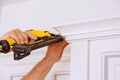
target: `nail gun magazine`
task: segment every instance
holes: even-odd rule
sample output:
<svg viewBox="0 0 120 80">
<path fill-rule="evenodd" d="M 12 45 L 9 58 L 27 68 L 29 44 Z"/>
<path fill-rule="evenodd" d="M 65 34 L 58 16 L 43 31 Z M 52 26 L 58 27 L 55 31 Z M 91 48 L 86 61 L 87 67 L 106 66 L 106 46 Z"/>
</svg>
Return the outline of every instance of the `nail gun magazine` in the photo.
<svg viewBox="0 0 120 80">
<path fill-rule="evenodd" d="M 5 54 L 11 51 L 13 51 L 14 55 L 14 60 L 19 60 L 29 55 L 30 55 L 31 51 L 36 50 L 36 49 L 44 47 L 55 43 L 61 42 L 65 40 L 65 37 L 63 36 L 58 35 L 50 32 L 49 31 L 39 30 L 35 30 L 31 29 L 33 30 L 27 30 L 27 33 L 28 31 L 31 35 L 32 34 L 37 37 L 37 40 L 29 40 L 29 44 L 24 44 L 26 43 L 21 44 L 17 44 L 14 39 L 10 38 L 9 38 L 6 40 L 1 40 L 0 43 L 0 52 L 5 53 Z"/>
</svg>

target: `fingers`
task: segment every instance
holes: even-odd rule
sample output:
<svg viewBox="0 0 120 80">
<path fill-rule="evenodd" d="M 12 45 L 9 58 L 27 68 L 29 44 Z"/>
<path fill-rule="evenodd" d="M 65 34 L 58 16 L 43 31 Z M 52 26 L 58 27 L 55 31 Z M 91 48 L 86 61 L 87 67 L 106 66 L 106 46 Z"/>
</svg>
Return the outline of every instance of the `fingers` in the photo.
<svg viewBox="0 0 120 80">
<path fill-rule="evenodd" d="M 64 42 L 60 42 L 55 44 L 53 44 L 49 46 L 48 47 L 47 53 L 46 57 L 50 59 L 54 59 L 54 62 L 58 62 L 61 58 L 63 54 L 63 52 L 66 46 L 68 46 L 69 43 L 65 41 Z"/>
<path fill-rule="evenodd" d="M 65 41 L 61 43 L 63 44 L 62 47 L 61 52 L 62 50 L 61 55 L 62 56 L 64 50 L 69 44 L 69 43 Z"/>
<path fill-rule="evenodd" d="M 24 37 L 25 33 L 24 35 L 24 32 L 20 31 L 18 32 L 16 32 L 16 36 L 14 38 L 18 44 L 22 44 L 25 43 L 25 42 L 27 38 Z"/>
<path fill-rule="evenodd" d="M 9 32 L 3 35 L 2 39 L 13 38 L 16 42 L 18 44 L 28 43 L 30 37 L 30 39 L 37 39 L 37 37 L 29 33 L 21 31 L 20 29 L 15 29 L 13 30 L 12 30 Z"/>
<path fill-rule="evenodd" d="M 25 42 L 25 37 L 24 39 L 23 32 L 21 30 L 17 29 L 13 30 L 12 31 L 7 33 L 9 38 L 13 38 L 16 42 L 16 43 L 20 44 Z"/>
<path fill-rule="evenodd" d="M 34 40 L 38 39 L 37 38 L 37 37 L 27 32 L 24 33 L 30 38 Z"/>
<path fill-rule="evenodd" d="M 16 39 L 18 43 L 23 44 L 23 43 L 27 43 L 28 45 L 29 39 L 33 39 L 33 40 L 37 39 L 37 37 L 27 32 L 24 32 L 19 30 L 19 32 L 17 32 L 17 34 L 18 38 L 17 36 L 18 40 Z"/>
<path fill-rule="evenodd" d="M 29 39 L 28 35 L 24 32 L 20 35 L 22 35 L 22 39 L 23 39 L 22 43 L 24 43 L 28 44 L 29 40 Z"/>
<path fill-rule="evenodd" d="M 70 44 L 66 41 L 63 42 L 64 47 L 65 47 Z"/>
<path fill-rule="evenodd" d="M 64 48 L 68 45 L 70 44 L 66 41 L 63 42 L 59 42 L 58 45 L 63 48 Z"/>
</svg>

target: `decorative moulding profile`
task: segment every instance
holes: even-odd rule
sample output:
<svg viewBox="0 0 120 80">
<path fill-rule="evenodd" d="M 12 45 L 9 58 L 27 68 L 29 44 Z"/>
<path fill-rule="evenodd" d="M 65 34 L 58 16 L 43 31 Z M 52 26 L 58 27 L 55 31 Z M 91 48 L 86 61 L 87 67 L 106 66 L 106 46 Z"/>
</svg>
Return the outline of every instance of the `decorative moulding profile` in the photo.
<svg viewBox="0 0 120 80">
<path fill-rule="evenodd" d="M 113 18 L 101 20 L 99 20 L 87 22 L 75 24 L 66 25 L 53 27 L 53 29 L 54 29 L 63 35 L 64 35 L 70 40 L 79 39 L 77 38 L 82 39 L 96 37 L 105 36 L 114 35 L 119 33 L 115 33 L 120 31 L 120 17 L 116 17 L 118 18 Z"/>
</svg>

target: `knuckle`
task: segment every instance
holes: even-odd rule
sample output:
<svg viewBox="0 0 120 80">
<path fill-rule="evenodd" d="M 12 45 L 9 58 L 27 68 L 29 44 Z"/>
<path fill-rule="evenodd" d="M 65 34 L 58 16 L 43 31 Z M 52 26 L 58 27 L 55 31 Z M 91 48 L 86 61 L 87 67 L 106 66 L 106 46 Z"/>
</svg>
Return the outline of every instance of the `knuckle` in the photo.
<svg viewBox="0 0 120 80">
<path fill-rule="evenodd" d="M 26 35 L 24 35 L 24 38 L 27 39 L 29 37 Z"/>
</svg>

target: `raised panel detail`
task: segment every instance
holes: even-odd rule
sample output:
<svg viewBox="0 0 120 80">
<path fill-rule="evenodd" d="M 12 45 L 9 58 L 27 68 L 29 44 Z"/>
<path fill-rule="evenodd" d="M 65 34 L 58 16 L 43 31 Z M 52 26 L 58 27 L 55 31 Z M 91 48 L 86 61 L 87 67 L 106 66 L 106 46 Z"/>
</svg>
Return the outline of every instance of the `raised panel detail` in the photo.
<svg viewBox="0 0 120 80">
<path fill-rule="evenodd" d="M 69 79 L 70 77 L 70 76 L 69 72 L 56 72 L 54 75 L 54 80 L 71 80 Z"/>
<path fill-rule="evenodd" d="M 118 66 L 115 66 L 115 80 L 120 80 L 120 65 L 116 65 Z"/>
<path fill-rule="evenodd" d="M 90 50 L 89 54 L 89 58 L 88 63 L 89 61 L 89 65 L 88 68 L 89 66 L 88 72 L 89 80 L 120 80 L 120 76 L 119 78 L 120 72 L 120 65 L 119 67 L 120 63 L 120 38 L 110 38 L 106 39 L 92 40 L 90 42 L 89 52 Z"/>
<path fill-rule="evenodd" d="M 21 78 L 26 74 L 22 75 L 24 74 L 12 74 L 10 78 L 10 80 L 21 80 Z"/>
<path fill-rule="evenodd" d="M 104 69 L 103 67 L 104 71 L 104 80 L 120 80 L 120 76 L 119 78 L 120 74 L 120 52 L 107 52 L 109 53 L 104 53 L 103 55 L 103 59 Z"/>
</svg>

